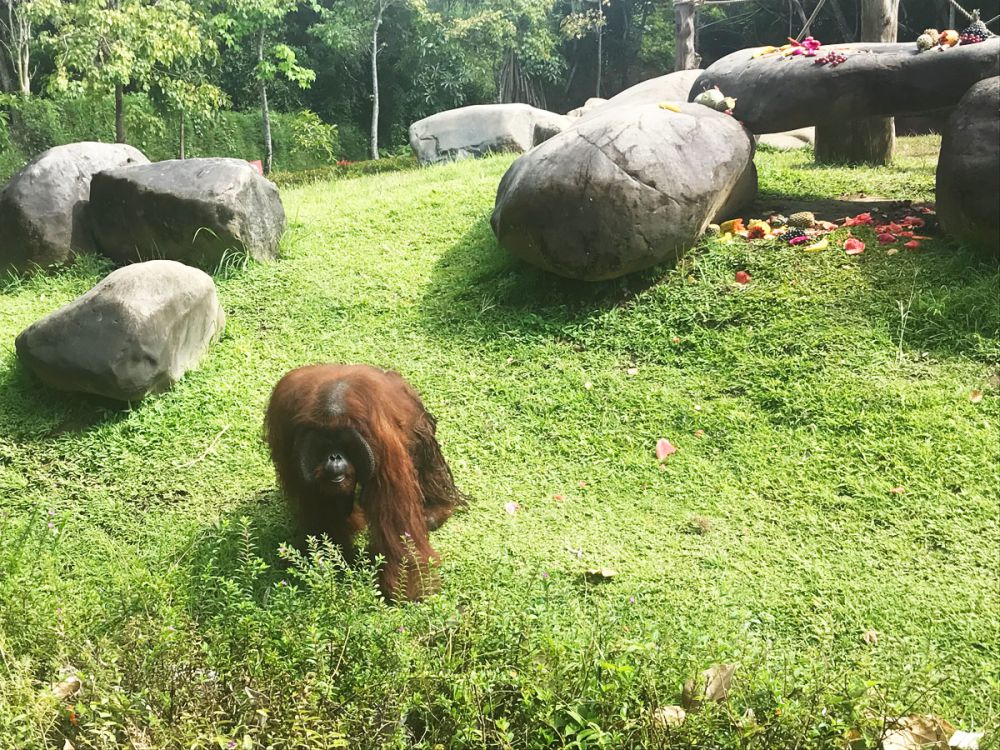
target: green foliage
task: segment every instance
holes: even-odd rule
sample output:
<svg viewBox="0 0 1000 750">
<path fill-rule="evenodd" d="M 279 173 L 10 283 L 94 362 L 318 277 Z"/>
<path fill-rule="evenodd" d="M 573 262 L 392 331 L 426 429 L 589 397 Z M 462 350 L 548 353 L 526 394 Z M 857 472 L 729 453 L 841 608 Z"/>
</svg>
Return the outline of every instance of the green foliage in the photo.
<svg viewBox="0 0 1000 750">
<path fill-rule="evenodd" d="M 367 175 L 403 171 L 420 168 L 419 161 L 411 154 L 383 157 L 378 160 L 367 160 L 354 162 L 343 161 L 336 164 L 312 169 L 273 173 L 270 179 L 281 188 L 297 187 L 322 182 Z"/>
<path fill-rule="evenodd" d="M 7 100 L 10 124 L 0 123 L 0 178 L 6 179 L 39 153 L 56 145 L 87 140 L 114 140 L 114 103 L 112 97 L 64 97 L 56 98 L 12 97 Z M 284 170 L 298 170 L 315 168 L 335 161 L 341 152 L 336 126 L 323 124 L 311 111 L 291 114 L 273 113 L 272 121 L 276 168 Z M 259 113 L 222 111 L 210 117 L 189 120 L 186 130 L 186 156 L 226 156 L 251 160 L 261 158 Z M 176 118 L 164 118 L 159 108 L 146 95 L 136 94 L 126 96 L 125 116 L 129 142 L 153 160 L 176 158 L 178 152 L 179 124 Z"/>
</svg>

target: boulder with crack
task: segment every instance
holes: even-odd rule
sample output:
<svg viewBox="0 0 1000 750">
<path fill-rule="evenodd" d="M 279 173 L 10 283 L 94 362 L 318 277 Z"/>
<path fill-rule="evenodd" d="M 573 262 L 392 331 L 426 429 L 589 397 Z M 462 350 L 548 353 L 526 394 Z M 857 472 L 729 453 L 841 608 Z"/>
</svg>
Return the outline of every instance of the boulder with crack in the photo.
<svg viewBox="0 0 1000 750">
<path fill-rule="evenodd" d="M 569 278 L 590 281 L 610 279 L 662 263 L 675 261 L 690 248 L 727 201 L 731 211 L 737 207 L 729 199 L 738 187 L 752 199 L 757 184 L 752 166 L 754 138 L 733 118 L 700 105 L 684 103 L 677 112 L 654 105 L 617 106 L 600 116 L 582 118 L 578 124 L 515 160 L 500 182 L 491 224 L 500 244 L 514 255 L 534 265 Z"/>
<path fill-rule="evenodd" d="M 473 105 L 437 113 L 414 123 L 409 127 L 409 143 L 418 160 L 424 164 L 482 156 L 498 152 L 522 153 L 562 131 L 571 122 L 568 117 L 520 103 Z"/>
</svg>

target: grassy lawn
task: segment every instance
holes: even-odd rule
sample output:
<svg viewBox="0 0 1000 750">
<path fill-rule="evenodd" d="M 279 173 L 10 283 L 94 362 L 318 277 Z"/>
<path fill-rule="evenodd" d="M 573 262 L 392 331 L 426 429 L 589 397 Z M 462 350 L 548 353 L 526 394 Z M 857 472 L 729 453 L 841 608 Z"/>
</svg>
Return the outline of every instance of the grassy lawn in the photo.
<svg viewBox="0 0 1000 750">
<path fill-rule="evenodd" d="M 9 282 L 0 293 L 0 749 L 131 748 L 828 748 L 856 727 L 874 748 L 882 716 L 933 712 L 965 730 L 992 730 L 1000 721 L 1000 521 L 1000 273 L 940 239 L 890 256 L 867 233 L 868 252 L 849 258 L 835 241 L 824 253 L 747 243 L 700 246 L 679 268 L 593 286 L 564 282 L 510 260 L 496 245 L 487 221 L 508 156 L 414 171 L 317 184 L 283 191 L 291 226 L 282 261 L 217 275 L 228 330 L 201 365 L 170 392 L 127 410 L 97 399 L 51 392 L 16 365 L 12 340 L 23 327 L 90 288 L 109 268 L 89 259 L 54 276 Z M 371 570 L 342 571 L 325 548 L 305 557 L 277 551 L 290 529 L 260 435 L 264 404 L 276 379 L 293 366 L 318 361 L 365 362 L 399 370 L 424 394 L 458 483 L 474 500 L 432 538 L 443 558 L 441 594 L 420 605 L 386 606 L 373 593 Z M 924 138 L 904 141 L 900 165 L 888 170 L 815 168 L 809 152 L 758 154 L 763 204 L 858 197 L 931 199 L 937 142 Z M 650 720 L 656 707 L 680 703 L 682 683 L 716 663 L 738 663 L 729 701 L 691 713 L 680 728 L 662 729 Z M 72 672 L 84 682 L 78 694 L 61 701 L 50 688 Z M 653 446 L 662 436 L 679 449 L 658 467 Z M 610 567 L 618 576 L 595 582 L 584 573 Z M 738 269 L 753 277 L 745 289 L 732 282 Z"/>
</svg>

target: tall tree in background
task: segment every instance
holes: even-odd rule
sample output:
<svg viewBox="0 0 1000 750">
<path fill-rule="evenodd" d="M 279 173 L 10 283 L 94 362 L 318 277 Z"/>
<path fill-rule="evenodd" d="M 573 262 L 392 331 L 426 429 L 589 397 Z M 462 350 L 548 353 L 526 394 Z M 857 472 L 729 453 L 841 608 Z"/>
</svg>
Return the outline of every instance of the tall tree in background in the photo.
<svg viewBox="0 0 1000 750">
<path fill-rule="evenodd" d="M 584 0 L 595 7 L 585 9 L 579 8 L 575 1 L 571 3 L 570 13 L 563 18 L 561 25 L 563 33 L 570 39 L 579 40 L 591 33 L 595 34 L 597 63 L 596 68 L 596 75 L 595 96 L 600 97 L 603 72 L 603 29 L 606 24 L 606 19 L 604 13 L 604 5 L 610 0 Z"/>
<path fill-rule="evenodd" d="M 113 92 L 115 97 L 115 141 L 125 143 L 124 90 L 128 87 L 146 92 L 155 87 L 165 91 L 185 83 L 172 76 L 171 71 L 180 61 L 196 59 L 215 52 L 214 42 L 205 36 L 202 18 L 186 0 L 77 0 L 71 3 L 62 3 L 57 0 L 34 0 L 34 4 L 46 12 L 53 28 L 40 38 L 53 53 L 55 68 L 49 84 L 56 90 L 102 95 Z"/>
<path fill-rule="evenodd" d="M 371 111 L 369 145 L 369 158 L 378 159 L 378 135 L 380 111 L 380 101 L 378 56 L 385 44 L 380 39 L 380 33 L 388 11 L 395 6 L 403 7 L 411 5 L 411 0 L 343 0 L 330 9 L 321 9 L 321 22 L 314 27 L 313 32 L 332 47 L 343 52 L 360 51 L 367 48 L 371 90 Z M 420 7 L 425 8 L 426 4 L 421 2 Z"/>
<path fill-rule="evenodd" d="M 274 41 L 280 30 L 285 31 L 284 20 L 302 4 L 302 0 L 230 0 L 223 14 L 218 15 L 218 25 L 226 45 L 231 47 L 248 38 L 255 47 L 257 64 L 254 73 L 259 91 L 262 121 L 264 155 L 263 166 L 265 174 L 269 174 L 273 166 L 273 149 L 270 112 L 268 101 L 268 83 L 280 75 L 306 89 L 316 77 L 314 71 L 299 65 L 295 51 L 286 43 Z"/>
<path fill-rule="evenodd" d="M 833 124 L 821 124 L 816 127 L 815 147 L 816 161 L 820 163 L 867 163 L 879 165 L 889 164 L 892 160 L 895 148 L 895 131 L 893 118 L 874 117 Z M 897 40 L 899 0 L 861 0 L 861 41 L 866 42 L 893 42 Z"/>
<path fill-rule="evenodd" d="M 34 40 L 33 29 L 36 14 L 34 4 L 31 0 L 0 0 L 0 41 L 6 53 L 6 60 L 0 63 L 0 73 L 6 78 L 12 75 L 14 80 L 4 83 L 4 88 L 24 96 L 29 96 L 31 92 L 31 52 Z"/>
</svg>

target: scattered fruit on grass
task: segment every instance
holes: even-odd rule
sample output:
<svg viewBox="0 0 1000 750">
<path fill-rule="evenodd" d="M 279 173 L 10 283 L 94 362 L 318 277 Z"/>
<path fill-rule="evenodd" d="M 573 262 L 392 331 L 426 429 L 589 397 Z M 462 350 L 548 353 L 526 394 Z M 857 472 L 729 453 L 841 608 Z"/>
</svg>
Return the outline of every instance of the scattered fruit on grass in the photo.
<svg viewBox="0 0 1000 750">
<path fill-rule="evenodd" d="M 970 401 L 974 404 L 980 403 L 983 399 L 983 391 L 976 389 L 970 393 Z"/>
<path fill-rule="evenodd" d="M 804 252 L 817 252 L 821 251 L 825 249 L 829 246 L 829 240 L 826 238 L 824 238 L 819 241 L 803 248 Z"/>
<path fill-rule="evenodd" d="M 719 224 L 709 223 L 704 232 L 706 236 L 717 236 L 722 232 Z"/>
<path fill-rule="evenodd" d="M 677 452 L 677 448 L 666 438 L 660 438 L 656 444 L 655 453 L 658 461 L 663 461 L 669 456 Z"/>
<path fill-rule="evenodd" d="M 886 256 L 891 256 L 896 254 L 899 252 L 898 248 L 889 248 L 886 252 Z"/>
<path fill-rule="evenodd" d="M 845 252 L 849 255 L 857 255 L 863 253 L 865 249 L 865 242 L 853 237 L 845 240 L 844 245 Z"/>
<path fill-rule="evenodd" d="M 756 239 L 763 239 L 770 236 L 771 228 L 768 223 L 760 220 L 751 220 L 747 228 L 747 239 L 753 240 Z"/>
<path fill-rule="evenodd" d="M 894 243 L 896 239 L 895 235 L 885 232 L 877 234 L 877 238 L 880 244 L 889 244 Z"/>
<path fill-rule="evenodd" d="M 811 228 L 815 221 L 815 217 L 813 213 L 808 211 L 801 211 L 792 214 L 789 216 L 788 223 L 790 226 L 803 229 L 807 228 Z"/>
<path fill-rule="evenodd" d="M 804 230 L 800 228 L 793 228 L 789 229 L 778 237 L 779 241 L 791 243 L 797 238 L 803 237 L 807 237 L 807 236 Z"/>
<path fill-rule="evenodd" d="M 918 240 L 911 240 L 905 243 L 904 242 L 904 247 L 913 250 L 919 248 L 921 244 Z"/>
<path fill-rule="evenodd" d="M 750 275 L 745 271 L 737 271 L 735 274 L 735 282 L 741 285 L 745 285 L 750 283 L 751 279 Z"/>
<path fill-rule="evenodd" d="M 728 233 L 734 233 L 744 231 L 745 227 L 742 218 L 736 218 L 723 222 L 720 226 L 720 230 L 723 234 Z"/>
</svg>

